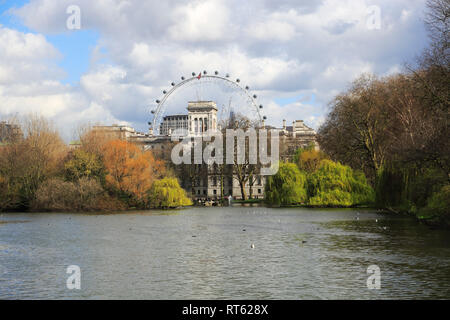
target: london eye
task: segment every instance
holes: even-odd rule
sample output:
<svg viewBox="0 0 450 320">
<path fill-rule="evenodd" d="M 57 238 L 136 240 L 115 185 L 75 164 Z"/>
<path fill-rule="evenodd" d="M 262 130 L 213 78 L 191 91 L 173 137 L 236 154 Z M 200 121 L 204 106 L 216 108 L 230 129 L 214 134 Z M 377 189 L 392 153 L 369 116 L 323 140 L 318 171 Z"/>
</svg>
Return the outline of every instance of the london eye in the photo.
<svg viewBox="0 0 450 320">
<path fill-rule="evenodd" d="M 239 77 L 233 78 L 228 74 L 220 75 L 218 71 L 210 74 L 206 71 L 198 73 L 194 72 L 188 77 L 181 76 L 179 82 L 172 81 L 167 88 L 162 89 L 162 96 L 158 97 L 152 105 L 150 111 L 153 118 L 149 121 L 153 134 L 159 135 L 159 125 L 165 115 L 183 112 L 183 106 L 186 106 L 188 101 L 214 101 L 219 109 L 218 114 L 218 121 L 226 120 L 232 113 L 242 115 L 254 122 L 260 124 L 267 118 L 262 115 L 263 106 L 257 103 L 257 95 L 252 93 L 249 85 L 243 83 Z"/>
</svg>

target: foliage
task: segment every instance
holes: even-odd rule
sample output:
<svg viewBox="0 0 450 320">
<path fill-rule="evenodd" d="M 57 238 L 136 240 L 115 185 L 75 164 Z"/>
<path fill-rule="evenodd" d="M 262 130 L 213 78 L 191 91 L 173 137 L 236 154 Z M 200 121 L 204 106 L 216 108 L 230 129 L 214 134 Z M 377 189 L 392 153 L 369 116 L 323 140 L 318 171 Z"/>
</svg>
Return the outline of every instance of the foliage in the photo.
<svg viewBox="0 0 450 320">
<path fill-rule="evenodd" d="M 301 171 L 304 171 L 308 173 L 311 173 L 315 171 L 319 168 L 321 161 L 328 158 L 326 154 L 319 150 L 314 149 L 314 146 L 310 146 L 306 148 L 298 148 L 294 157 L 294 163 L 296 163 Z"/>
<path fill-rule="evenodd" d="M 144 204 L 146 199 L 146 195 L 154 180 L 165 175 L 165 168 L 163 162 L 155 159 L 150 151 L 143 151 L 135 145 L 121 140 L 113 140 L 106 143 L 103 149 L 103 161 L 107 173 L 105 178 L 107 187 L 113 192 L 133 206 L 139 206 Z"/>
<path fill-rule="evenodd" d="M 68 160 L 64 163 L 65 169 L 65 176 L 67 180 L 72 181 L 76 181 L 83 177 L 99 179 L 98 180 L 103 182 L 105 174 L 103 164 L 100 158 L 96 155 L 85 151 L 81 149 L 77 149 L 70 155 Z"/>
<path fill-rule="evenodd" d="M 440 190 L 441 187 L 448 183 L 448 179 L 441 170 L 431 167 L 421 167 L 412 165 L 406 166 L 399 163 L 391 163 L 380 170 L 378 176 L 376 190 L 376 203 L 378 207 L 385 208 L 394 208 L 399 211 L 416 213 L 419 208 L 426 206 L 429 198 L 432 194 Z"/>
<path fill-rule="evenodd" d="M 23 119 L 21 126 L 21 130 L 25 134 L 20 138 L 0 148 L 0 172 L 2 188 L 2 194 L 0 197 L 0 210 L 23 209 L 29 208 L 30 202 L 34 199 L 36 191 L 41 183 L 48 178 L 59 174 L 62 170 L 62 160 L 67 153 L 67 149 L 61 138 L 50 122 L 43 118 L 31 115 Z"/>
<path fill-rule="evenodd" d="M 36 193 L 36 197 L 33 201 L 32 206 L 34 210 L 61 211 L 83 211 L 100 210 L 123 209 L 123 205 L 119 202 L 112 199 L 107 195 L 97 180 L 83 177 L 75 182 L 65 181 L 59 178 L 53 178 L 48 180 L 41 184 Z"/>
<path fill-rule="evenodd" d="M 176 178 L 164 178 L 159 180 L 155 180 L 147 194 L 148 198 L 148 206 L 154 208 L 174 208 L 176 207 L 192 205 L 192 201 L 187 196 L 185 190 L 181 188 Z"/>
<path fill-rule="evenodd" d="M 289 205 L 305 203 L 307 199 L 306 194 L 306 175 L 299 171 L 298 167 L 294 164 L 281 162 L 279 165 L 279 170 L 275 175 L 269 176 L 267 180 L 265 194 L 267 204 L 278 205 Z"/>
<path fill-rule="evenodd" d="M 373 203 L 374 198 L 374 194 L 373 190 L 367 182 L 363 172 L 355 172 L 348 166 L 328 160 L 322 160 L 318 169 L 308 176 L 308 193 L 310 205 L 329 206 L 348 206 Z"/>
<path fill-rule="evenodd" d="M 338 95 L 330 104 L 331 110 L 325 122 L 318 130 L 318 140 L 321 147 L 332 159 L 364 171 L 372 184 L 376 189 L 376 203 L 379 207 L 419 214 L 430 211 L 430 201 L 441 194 L 439 190 L 450 183 L 450 134 L 448 105 L 450 105 L 450 60 L 448 47 L 450 34 L 448 27 L 450 8 L 450 0 L 427 0 L 426 23 L 430 38 L 430 45 L 419 58 L 416 66 L 410 66 L 402 73 L 382 78 L 378 78 L 372 75 L 363 75 L 353 83 L 348 90 Z M 443 215 L 441 208 L 435 211 Z"/>
<path fill-rule="evenodd" d="M 450 185 L 445 185 L 438 191 L 432 194 L 432 196 L 428 199 L 427 204 L 424 208 L 419 211 L 419 217 L 428 219 L 435 220 L 448 226 L 450 226 Z"/>
</svg>

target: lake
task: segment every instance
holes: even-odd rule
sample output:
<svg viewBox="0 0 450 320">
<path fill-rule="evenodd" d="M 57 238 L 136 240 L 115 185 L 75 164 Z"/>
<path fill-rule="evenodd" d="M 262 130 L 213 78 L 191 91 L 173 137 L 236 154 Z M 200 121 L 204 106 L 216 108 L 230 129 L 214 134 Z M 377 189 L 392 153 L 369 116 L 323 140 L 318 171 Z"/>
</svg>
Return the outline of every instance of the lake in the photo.
<svg viewBox="0 0 450 320">
<path fill-rule="evenodd" d="M 285 208 L 237 207 L 196 207 L 180 210 L 131 212 L 111 214 L 25 213 L 5 213 L 0 215 L 0 299 L 432 299 L 450 299 L 450 231 L 432 230 L 409 217 L 381 214 L 371 210 Z M 66 286 L 69 265 L 78 265 L 81 271 L 81 289 L 69 290 Z M 369 290 L 367 286 L 367 267 L 377 265 L 381 272 L 381 288 Z"/>
</svg>

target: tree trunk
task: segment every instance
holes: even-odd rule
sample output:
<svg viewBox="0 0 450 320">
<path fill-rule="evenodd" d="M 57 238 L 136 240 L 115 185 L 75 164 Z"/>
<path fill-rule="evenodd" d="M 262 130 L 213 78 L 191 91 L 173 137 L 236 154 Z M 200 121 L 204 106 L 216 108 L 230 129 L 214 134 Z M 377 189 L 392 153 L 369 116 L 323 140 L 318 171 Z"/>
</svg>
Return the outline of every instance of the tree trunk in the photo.
<svg viewBox="0 0 450 320">
<path fill-rule="evenodd" d="M 245 184 L 241 182 L 239 182 L 241 191 L 242 200 L 246 200 Z"/>
</svg>

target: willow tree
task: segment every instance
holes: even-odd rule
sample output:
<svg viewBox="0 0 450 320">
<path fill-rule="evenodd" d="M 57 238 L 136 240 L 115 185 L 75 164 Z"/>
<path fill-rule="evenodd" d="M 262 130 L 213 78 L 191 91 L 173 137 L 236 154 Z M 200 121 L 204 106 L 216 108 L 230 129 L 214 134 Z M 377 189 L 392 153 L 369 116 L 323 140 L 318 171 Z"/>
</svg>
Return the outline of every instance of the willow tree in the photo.
<svg viewBox="0 0 450 320">
<path fill-rule="evenodd" d="M 185 190 L 181 188 L 176 178 L 163 178 L 163 179 L 155 181 L 150 189 L 147 194 L 148 196 L 148 206 L 154 208 L 174 208 L 182 206 L 187 206 L 192 205 L 191 199 L 187 197 Z"/>
<path fill-rule="evenodd" d="M 361 204 L 371 204 L 374 200 L 374 191 L 367 182 L 363 173 L 359 171 L 354 171 L 348 166 L 328 160 L 322 160 L 318 169 L 308 176 L 308 188 L 309 204 L 316 206 L 351 206 Z"/>
<path fill-rule="evenodd" d="M 268 204 L 275 205 L 293 205 L 305 203 L 307 199 L 306 186 L 306 175 L 298 169 L 296 165 L 292 163 L 283 163 L 282 161 L 279 165 L 279 169 L 276 174 L 268 177 L 265 189 L 265 200 Z"/>
</svg>

